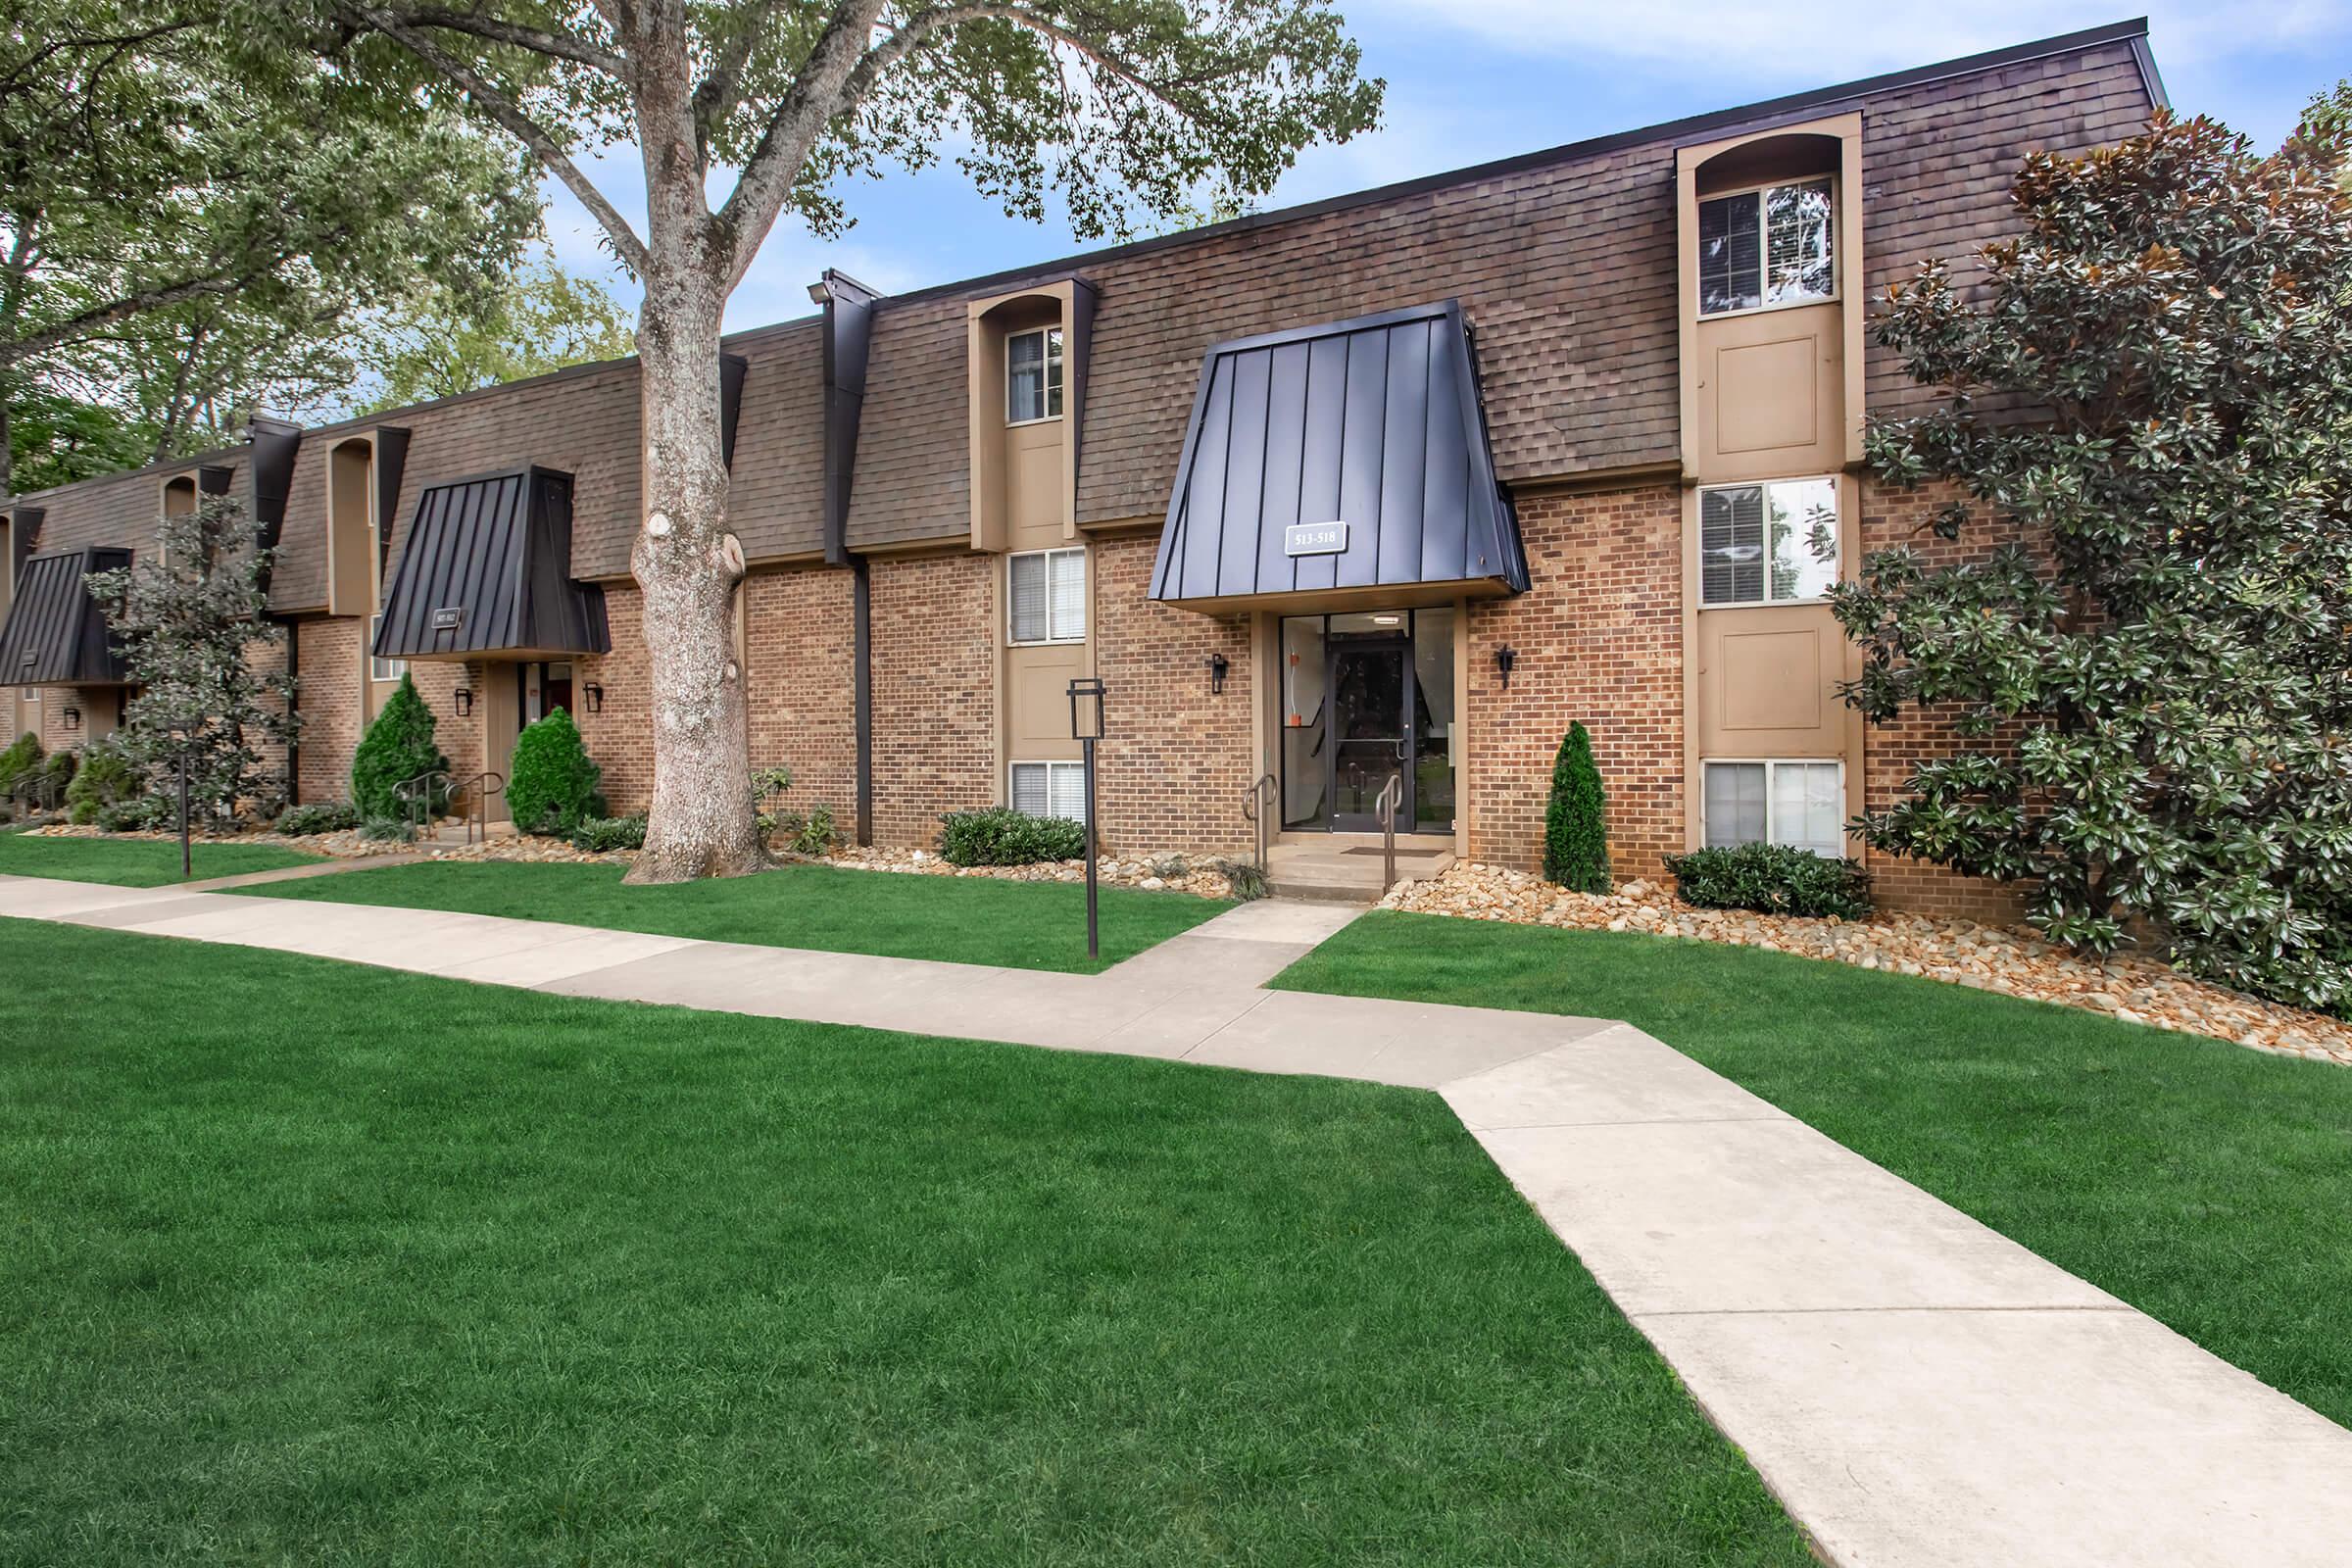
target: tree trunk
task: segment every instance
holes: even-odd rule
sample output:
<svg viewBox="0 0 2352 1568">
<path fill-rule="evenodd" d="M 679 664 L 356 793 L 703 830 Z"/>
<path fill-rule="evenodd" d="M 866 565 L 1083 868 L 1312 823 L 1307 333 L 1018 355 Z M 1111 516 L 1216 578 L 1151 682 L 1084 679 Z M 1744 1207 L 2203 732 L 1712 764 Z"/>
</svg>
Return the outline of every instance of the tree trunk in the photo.
<svg viewBox="0 0 2352 1568">
<path fill-rule="evenodd" d="M 722 457 L 719 383 L 719 327 L 725 289 L 695 244 L 646 276 L 638 342 L 641 369 L 641 527 L 631 555 L 632 572 L 641 589 L 654 722 L 654 787 L 645 845 L 626 881 L 644 884 L 751 873 L 770 864 L 756 826 L 749 777 L 748 722 L 745 684 L 732 632 L 744 554 L 726 519 L 728 479 Z"/>
</svg>

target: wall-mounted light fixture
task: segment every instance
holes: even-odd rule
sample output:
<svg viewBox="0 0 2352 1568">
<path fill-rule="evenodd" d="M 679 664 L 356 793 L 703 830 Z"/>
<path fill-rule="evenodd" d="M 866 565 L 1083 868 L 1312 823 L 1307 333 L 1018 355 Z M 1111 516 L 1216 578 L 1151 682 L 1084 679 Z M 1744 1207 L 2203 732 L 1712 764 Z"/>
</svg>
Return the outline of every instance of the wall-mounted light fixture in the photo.
<svg viewBox="0 0 2352 1568">
<path fill-rule="evenodd" d="M 588 711 L 592 713 L 601 712 L 605 694 L 604 689 L 599 683 L 589 682 L 583 688 Z"/>
<path fill-rule="evenodd" d="M 470 715 L 473 700 L 473 694 L 469 688 L 462 687 L 455 688 L 452 695 L 458 715 L 462 717 Z"/>
<path fill-rule="evenodd" d="M 1510 646 L 1506 644 L 1497 647 L 1494 651 L 1494 662 L 1499 674 L 1502 688 L 1508 691 L 1512 671 L 1516 662 L 1516 651 Z"/>
<path fill-rule="evenodd" d="M 62 709 L 61 715 L 65 730 L 76 730 L 80 728 L 82 715 L 78 706 L 68 705 Z"/>
<path fill-rule="evenodd" d="M 1230 662 L 1224 654 L 1216 653 L 1211 655 L 1207 662 L 1210 671 L 1212 695 L 1221 695 L 1230 667 Z"/>
</svg>

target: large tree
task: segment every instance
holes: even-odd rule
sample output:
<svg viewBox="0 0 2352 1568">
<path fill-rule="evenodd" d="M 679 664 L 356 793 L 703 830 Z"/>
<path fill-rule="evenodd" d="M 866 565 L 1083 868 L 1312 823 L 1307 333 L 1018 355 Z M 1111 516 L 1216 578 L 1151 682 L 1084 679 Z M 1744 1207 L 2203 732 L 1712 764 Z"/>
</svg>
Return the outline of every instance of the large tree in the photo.
<svg viewBox="0 0 2352 1568">
<path fill-rule="evenodd" d="M 822 235 L 847 222 L 834 182 L 888 163 L 920 168 L 951 144 L 965 174 L 1013 214 L 1039 220 L 1055 192 L 1079 235 L 1126 232 L 1132 216 L 1183 214 L 1205 188 L 1235 201 L 1266 193 L 1300 149 L 1321 137 L 1345 138 L 1374 122 L 1381 84 L 1358 76 L 1359 55 L 1325 0 L 331 0 L 258 5 L 257 29 L 297 17 L 309 40 L 362 80 L 414 79 L 423 93 L 454 90 L 538 159 L 596 217 L 616 259 L 643 282 L 637 341 L 642 368 L 641 518 L 630 564 L 642 596 L 655 707 L 655 781 L 647 841 L 631 879 L 665 881 L 753 870 L 764 863 L 748 787 L 747 702 L 728 633 L 744 557 L 729 524 L 719 418 L 719 330 L 724 305 L 780 216 L 790 211 Z M 590 180 L 578 153 L 626 143 L 638 148 L 648 194 L 643 231 Z M 735 176 L 715 205 L 709 193 L 722 169 Z"/>
<path fill-rule="evenodd" d="M 1872 845 L 1999 880 L 2032 879 L 2031 918 L 2056 939 L 2103 955 L 2144 919 L 2195 973 L 2309 1006 L 2352 1010 L 2352 196 L 2341 183 L 2347 121 L 2316 114 L 2305 132 L 2270 158 L 2213 122 L 2160 119 L 2146 134 L 2080 159 L 2034 154 L 2015 182 L 2021 236 L 1984 248 L 1980 274 L 1965 288 L 1939 260 L 1895 288 L 1876 330 L 1941 398 L 1922 416 L 1874 425 L 1867 452 L 1883 476 L 1941 493 L 1929 526 L 1973 548 L 1957 563 L 1906 547 L 1871 555 L 1860 579 L 1834 590 L 1837 616 L 1867 657 L 1849 697 L 1870 719 L 1945 725 L 1951 755 L 1920 765 L 1902 798 L 1862 824 Z"/>
<path fill-rule="evenodd" d="M 366 410 L 376 411 L 449 396 L 583 364 L 624 358 L 635 352 L 631 314 L 599 279 L 570 274 L 549 258 L 524 267 L 508 284 L 483 296 L 437 286 L 388 312 L 368 330 Z"/>
<path fill-rule="evenodd" d="M 102 403 L 155 425 L 169 450 L 206 425 L 205 409 L 247 415 L 262 397 L 333 379 L 333 347 L 348 318 L 420 286 L 493 286 L 511 271 L 538 219 L 537 192 L 524 157 L 449 105 L 355 79 L 211 0 L 0 0 L 0 411 L 29 387 Z M 221 415 L 205 434 L 220 434 L 239 420 Z M 323 358 L 324 371 L 292 368 Z"/>
</svg>

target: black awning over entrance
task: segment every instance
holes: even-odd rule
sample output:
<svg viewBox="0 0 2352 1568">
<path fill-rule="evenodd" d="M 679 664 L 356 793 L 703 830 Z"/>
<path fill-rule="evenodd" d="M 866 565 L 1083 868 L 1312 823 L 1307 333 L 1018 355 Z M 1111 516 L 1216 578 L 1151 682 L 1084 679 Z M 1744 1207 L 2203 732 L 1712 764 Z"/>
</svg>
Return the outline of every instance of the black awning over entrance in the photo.
<svg viewBox="0 0 2352 1568">
<path fill-rule="evenodd" d="M 102 608 L 90 597 L 85 580 L 88 573 L 125 568 L 132 564 L 132 551 L 121 548 L 93 547 L 31 557 L 22 566 L 15 600 L 4 628 L 0 628 L 0 686 L 69 685 L 75 686 L 121 685 L 127 681 L 123 661 L 110 648 L 110 634 Z"/>
<path fill-rule="evenodd" d="M 1160 542 L 1151 597 L 1180 603 L 1344 589 L 1457 584 L 1478 593 L 1524 592 L 1529 580 L 1514 516 L 1495 483 L 1471 347 L 1457 301 L 1219 344 L 1206 357 Z"/>
<path fill-rule="evenodd" d="M 568 474 L 535 466 L 428 487 L 421 494 L 386 602 L 372 653 L 386 659 L 432 658 L 493 653 L 602 654 L 611 648 L 603 589 L 570 578 L 571 482 Z"/>
</svg>

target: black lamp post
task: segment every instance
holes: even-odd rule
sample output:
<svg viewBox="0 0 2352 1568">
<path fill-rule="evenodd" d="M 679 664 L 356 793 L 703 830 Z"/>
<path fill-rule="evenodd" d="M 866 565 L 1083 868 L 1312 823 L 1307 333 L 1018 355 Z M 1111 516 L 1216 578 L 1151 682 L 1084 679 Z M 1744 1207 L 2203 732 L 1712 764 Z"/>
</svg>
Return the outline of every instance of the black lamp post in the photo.
<svg viewBox="0 0 2352 1568">
<path fill-rule="evenodd" d="M 1085 789 L 1085 870 L 1088 958 L 1099 957 L 1096 815 L 1096 744 L 1103 735 L 1104 687 L 1099 676 L 1074 677 L 1068 685 L 1073 738 L 1082 742 Z"/>
</svg>

